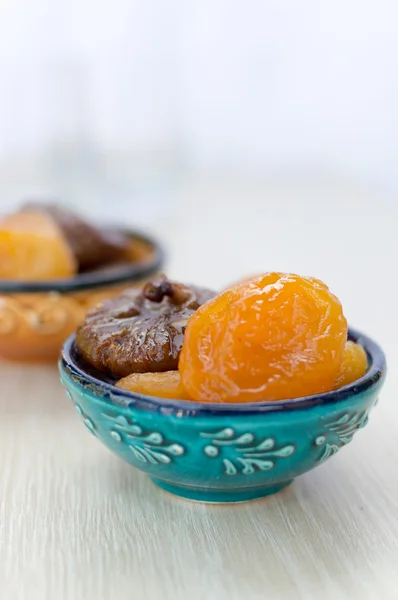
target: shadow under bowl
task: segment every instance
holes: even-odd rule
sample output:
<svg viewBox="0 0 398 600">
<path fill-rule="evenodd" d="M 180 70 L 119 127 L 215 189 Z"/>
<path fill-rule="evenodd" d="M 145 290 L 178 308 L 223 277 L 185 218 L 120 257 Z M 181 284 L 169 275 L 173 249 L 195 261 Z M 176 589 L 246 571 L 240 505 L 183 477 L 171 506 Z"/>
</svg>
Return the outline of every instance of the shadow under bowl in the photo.
<svg viewBox="0 0 398 600">
<path fill-rule="evenodd" d="M 159 272 L 163 265 L 164 259 L 163 250 L 157 242 L 140 232 L 123 230 L 131 239 L 130 259 L 122 264 L 105 266 L 103 268 L 80 274 L 70 278 L 35 282 L 0 280 L 0 356 L 8 360 L 27 361 L 56 361 L 66 338 L 79 326 L 88 311 L 102 301 L 120 293 L 125 289 L 135 285 L 139 286 Z"/>
<path fill-rule="evenodd" d="M 189 499 L 208 502 L 242 502 L 269 495 L 282 489 L 296 477 L 322 464 L 350 441 L 356 432 L 367 424 L 370 411 L 375 404 L 385 376 L 386 366 L 385 357 L 380 347 L 366 336 L 350 329 L 349 338 L 360 343 L 366 349 L 369 365 L 367 373 L 355 383 L 327 393 L 285 401 L 238 404 L 208 404 L 148 397 L 117 388 L 112 381 L 85 366 L 80 360 L 72 336 L 65 343 L 59 365 L 61 380 L 87 429 L 107 446 L 114 454 L 146 473 L 160 488 Z"/>
</svg>

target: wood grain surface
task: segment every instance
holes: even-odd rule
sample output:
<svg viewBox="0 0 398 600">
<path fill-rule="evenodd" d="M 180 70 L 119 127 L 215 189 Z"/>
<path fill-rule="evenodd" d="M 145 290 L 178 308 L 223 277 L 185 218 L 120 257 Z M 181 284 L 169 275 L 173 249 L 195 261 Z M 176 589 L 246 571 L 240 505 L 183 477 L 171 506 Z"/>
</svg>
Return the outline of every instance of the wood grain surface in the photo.
<svg viewBox="0 0 398 600">
<path fill-rule="evenodd" d="M 374 336 L 386 349 L 390 369 L 387 382 L 367 427 L 358 433 L 353 442 L 324 465 L 296 480 L 291 487 L 270 498 L 241 505 L 205 505 L 178 499 L 155 488 L 144 475 L 121 462 L 85 430 L 60 386 L 56 366 L 0 364 L 0 600 L 175 600 L 306 599 L 339 600 L 353 598 L 367 600 L 398 599 L 398 440 L 396 310 L 398 296 L 393 269 L 398 247 L 395 240 L 398 221 L 379 201 L 376 211 L 371 197 L 352 194 L 352 189 L 335 190 L 335 200 L 323 238 L 312 228 L 317 194 L 311 185 L 296 206 L 297 192 L 267 183 L 261 190 L 229 185 L 185 186 L 169 222 L 155 223 L 153 229 L 164 234 L 172 253 L 169 274 L 211 285 L 222 285 L 251 271 L 289 268 L 323 277 L 342 299 L 351 322 Z M 190 233 L 181 226 L 193 209 L 198 217 Z M 343 212 L 344 198 L 348 203 L 337 241 L 334 228 Z M 261 198 L 273 193 L 280 201 L 262 206 Z M 227 225 L 220 245 L 220 218 L 224 214 Z M 293 222 L 283 229 L 283 216 L 289 209 Z M 294 217 L 300 218 L 301 236 L 294 227 Z M 203 250 L 203 233 L 206 229 L 207 246 Z M 244 201 L 244 214 L 238 219 Z"/>
</svg>

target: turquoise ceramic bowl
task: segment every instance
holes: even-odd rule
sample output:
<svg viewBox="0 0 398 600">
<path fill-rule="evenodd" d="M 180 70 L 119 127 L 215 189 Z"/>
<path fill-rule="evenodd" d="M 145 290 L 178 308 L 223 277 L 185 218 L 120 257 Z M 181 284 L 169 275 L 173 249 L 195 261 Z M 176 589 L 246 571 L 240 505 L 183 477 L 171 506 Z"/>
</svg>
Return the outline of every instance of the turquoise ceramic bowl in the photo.
<svg viewBox="0 0 398 600">
<path fill-rule="evenodd" d="M 225 404 L 208 404 L 146 397 L 116 388 L 111 382 L 100 379 L 97 373 L 90 372 L 80 363 L 74 344 L 74 335 L 65 344 L 60 362 L 61 380 L 87 429 L 119 457 L 148 474 L 155 484 L 172 493 L 194 500 L 212 502 L 240 502 L 262 497 L 281 490 L 296 477 L 322 464 L 350 441 L 356 432 L 367 424 L 370 411 L 375 404 L 385 375 L 386 366 L 383 352 L 372 340 L 351 330 L 349 338 L 361 343 L 368 353 L 369 368 L 365 376 L 353 384 L 328 393 L 275 403 Z"/>
</svg>

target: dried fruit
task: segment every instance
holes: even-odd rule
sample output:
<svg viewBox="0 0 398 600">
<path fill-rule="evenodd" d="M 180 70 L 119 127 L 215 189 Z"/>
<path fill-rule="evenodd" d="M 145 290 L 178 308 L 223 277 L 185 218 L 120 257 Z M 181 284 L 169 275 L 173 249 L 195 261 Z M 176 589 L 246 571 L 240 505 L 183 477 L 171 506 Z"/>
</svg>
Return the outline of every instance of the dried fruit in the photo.
<svg viewBox="0 0 398 600">
<path fill-rule="evenodd" d="M 77 273 L 124 259 L 130 248 L 130 241 L 126 235 L 113 230 L 101 230 L 89 224 L 73 213 L 56 205 L 38 204 L 30 204 L 18 212 L 3 218 L 0 222 L 0 277 L 21 280 L 40 280 L 73 276 Z"/>
<path fill-rule="evenodd" d="M 100 229 L 88 223 L 76 214 L 57 205 L 41 204 L 29 204 L 22 210 L 37 213 L 41 213 L 51 219 L 60 230 L 74 255 L 78 264 L 79 273 L 100 266 L 122 259 L 129 248 L 129 241 L 128 237 L 118 231 L 107 229 Z"/>
<path fill-rule="evenodd" d="M 176 370 L 183 341 L 187 321 L 197 308 L 216 294 L 212 291 L 169 281 L 162 277 L 159 281 L 147 284 L 143 290 L 132 289 L 101 305 L 95 310 L 89 313 L 77 333 L 76 340 L 77 347 L 82 357 L 90 364 L 100 370 L 122 377 L 134 373 L 157 372 Z"/>
<path fill-rule="evenodd" d="M 168 399 L 176 399 L 185 400 L 189 398 L 181 383 L 180 375 L 178 371 L 166 371 L 168 372 L 146 373 L 136 373 L 126 376 L 117 383 L 117 387 L 136 393 Z"/>
<path fill-rule="evenodd" d="M 52 219 L 42 213 L 22 211 L 3 218 L 0 223 L 0 278 L 20 280 L 41 280 L 73 276 L 77 272 L 78 264 L 72 251 L 59 229 Z"/>
<path fill-rule="evenodd" d="M 362 346 L 351 341 L 347 341 L 344 350 L 342 362 L 340 366 L 339 373 L 334 385 L 334 390 L 354 382 L 364 375 L 368 366 L 366 353 Z"/>
<path fill-rule="evenodd" d="M 315 279 L 280 273 L 268 273 L 260 277 L 225 291 L 199 309 L 190 319 L 187 326 L 179 366 L 182 383 L 191 398 L 198 401 L 213 402 L 233 402 L 272 401 L 309 395 L 331 390 L 338 374 L 347 337 L 347 323 L 338 300 L 323 283 Z"/>
</svg>

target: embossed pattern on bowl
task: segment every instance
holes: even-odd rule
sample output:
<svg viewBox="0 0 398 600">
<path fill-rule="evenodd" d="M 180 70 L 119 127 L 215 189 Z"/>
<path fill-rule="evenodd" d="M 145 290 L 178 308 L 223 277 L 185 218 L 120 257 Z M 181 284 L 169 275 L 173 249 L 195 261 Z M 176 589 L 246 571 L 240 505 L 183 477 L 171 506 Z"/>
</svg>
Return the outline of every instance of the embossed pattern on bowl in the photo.
<svg viewBox="0 0 398 600">
<path fill-rule="evenodd" d="M 355 433 L 367 424 L 370 411 L 375 404 L 385 375 L 385 358 L 380 348 L 366 336 L 350 331 L 350 338 L 361 342 L 367 351 L 370 364 L 367 374 L 355 383 L 336 391 L 305 398 L 274 403 L 230 404 L 219 405 L 157 399 L 127 392 L 97 378 L 85 371 L 80 363 L 73 344 L 73 336 L 66 342 L 60 362 L 61 380 L 87 429 L 119 457 L 148 474 L 157 485 L 176 494 L 195 500 L 211 502 L 239 502 L 261 497 L 277 491 L 289 484 L 293 479 L 326 461 L 352 440 Z"/>
<path fill-rule="evenodd" d="M 146 237 L 133 232 L 127 232 L 138 247 L 137 260 L 117 270 L 108 269 L 81 274 L 69 279 L 38 282 L 25 282 L 0 280 L 0 356 L 13 360 L 56 360 L 65 340 L 80 324 L 88 311 L 99 303 L 120 293 L 128 287 L 139 286 L 159 272 L 163 264 L 163 253 L 158 244 Z"/>
</svg>

